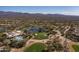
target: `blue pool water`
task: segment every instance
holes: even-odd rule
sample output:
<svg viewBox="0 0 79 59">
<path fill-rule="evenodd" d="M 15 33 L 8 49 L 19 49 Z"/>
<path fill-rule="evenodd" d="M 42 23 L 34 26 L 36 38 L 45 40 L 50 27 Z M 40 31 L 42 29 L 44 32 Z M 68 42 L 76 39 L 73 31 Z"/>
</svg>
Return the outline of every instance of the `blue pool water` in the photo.
<svg viewBox="0 0 79 59">
<path fill-rule="evenodd" d="M 17 36 L 16 35 L 15 40 L 23 40 L 23 36 Z"/>
</svg>

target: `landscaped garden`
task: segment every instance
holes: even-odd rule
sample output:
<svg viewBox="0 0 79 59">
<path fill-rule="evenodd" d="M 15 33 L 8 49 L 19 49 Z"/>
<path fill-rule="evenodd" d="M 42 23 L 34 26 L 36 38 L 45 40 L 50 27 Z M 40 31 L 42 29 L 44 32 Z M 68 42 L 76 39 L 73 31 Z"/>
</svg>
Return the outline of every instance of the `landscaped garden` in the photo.
<svg viewBox="0 0 79 59">
<path fill-rule="evenodd" d="M 40 52 L 46 48 L 46 46 L 44 44 L 40 43 L 36 43 L 24 49 L 24 52 Z"/>
</svg>

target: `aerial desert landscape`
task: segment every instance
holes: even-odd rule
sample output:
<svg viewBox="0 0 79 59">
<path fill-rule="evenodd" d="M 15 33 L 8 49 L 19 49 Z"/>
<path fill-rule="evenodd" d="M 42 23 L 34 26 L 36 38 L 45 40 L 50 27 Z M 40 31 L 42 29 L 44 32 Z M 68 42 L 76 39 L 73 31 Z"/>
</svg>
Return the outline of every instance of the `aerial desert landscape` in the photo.
<svg viewBox="0 0 79 59">
<path fill-rule="evenodd" d="M 79 52 L 79 16 L 77 15 L 71 15 L 56 13 L 53 14 L 49 13 L 37 13 L 39 12 L 33 13 L 25 12 L 9 11 L 5 11 L 5 9 L 5 7 L 0 7 L 1 8 L 0 13 L 0 52 Z M 50 8 L 53 10 L 56 7 L 52 8 L 54 7 L 44 7 L 45 9 L 48 8 L 49 8 L 49 10 L 47 11 L 50 11 Z M 20 8 L 25 8 L 29 10 L 28 7 L 15 7 L 19 9 Z M 14 7 L 7 7 L 6 10 L 10 8 L 16 8 Z M 29 7 L 32 8 L 32 9 L 30 10 L 34 10 L 33 8 L 37 8 L 37 7 Z M 66 7 L 60 7 L 61 10 Z M 38 7 L 41 10 L 41 8 L 44 8 L 42 7 Z M 70 8 L 72 7 L 67 7 Z M 57 6 L 56 8 L 58 8 Z M 3 11 L 2 9 L 3 9 L 4 9 Z"/>
</svg>

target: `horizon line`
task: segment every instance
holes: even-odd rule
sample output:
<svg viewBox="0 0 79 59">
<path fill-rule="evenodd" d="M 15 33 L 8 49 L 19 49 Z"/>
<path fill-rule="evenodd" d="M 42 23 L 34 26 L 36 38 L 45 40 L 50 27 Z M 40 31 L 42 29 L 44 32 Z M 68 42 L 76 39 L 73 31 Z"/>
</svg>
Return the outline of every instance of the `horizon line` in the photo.
<svg viewBox="0 0 79 59">
<path fill-rule="evenodd" d="M 22 13 L 33 14 L 41 14 L 45 15 L 49 14 L 54 15 L 52 14 L 63 15 L 74 16 L 79 16 L 79 15 L 73 15 L 75 14 L 70 15 L 72 14 L 68 14 L 58 13 L 52 13 L 40 12 L 27 12 L 15 11 L 0 11 L 1 12 L 9 12 L 18 13 Z"/>
</svg>

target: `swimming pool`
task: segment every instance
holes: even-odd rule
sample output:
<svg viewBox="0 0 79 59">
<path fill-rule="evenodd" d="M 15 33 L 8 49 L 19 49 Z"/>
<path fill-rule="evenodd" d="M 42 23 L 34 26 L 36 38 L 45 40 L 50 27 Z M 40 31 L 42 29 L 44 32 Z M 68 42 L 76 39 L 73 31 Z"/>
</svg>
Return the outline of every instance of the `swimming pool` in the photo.
<svg viewBox="0 0 79 59">
<path fill-rule="evenodd" d="M 14 39 L 20 41 L 18 40 L 23 40 L 23 36 L 17 36 L 15 37 L 14 38 Z"/>
</svg>

